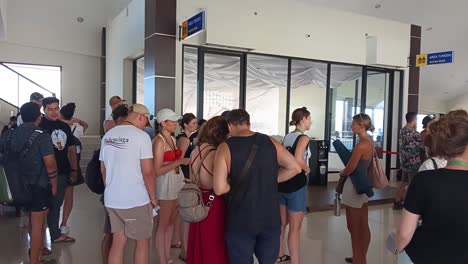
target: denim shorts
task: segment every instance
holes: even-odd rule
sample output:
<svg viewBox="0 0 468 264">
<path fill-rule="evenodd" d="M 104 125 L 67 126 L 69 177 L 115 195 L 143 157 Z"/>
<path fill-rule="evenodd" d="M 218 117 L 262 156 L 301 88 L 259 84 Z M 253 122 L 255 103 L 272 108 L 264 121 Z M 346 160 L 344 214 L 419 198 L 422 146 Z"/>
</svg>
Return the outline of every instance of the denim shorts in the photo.
<svg viewBox="0 0 468 264">
<path fill-rule="evenodd" d="M 295 192 L 289 193 L 284 193 L 280 192 L 280 205 L 286 206 L 289 212 L 304 212 L 306 211 L 307 199 L 307 185 L 300 189 Z"/>
</svg>

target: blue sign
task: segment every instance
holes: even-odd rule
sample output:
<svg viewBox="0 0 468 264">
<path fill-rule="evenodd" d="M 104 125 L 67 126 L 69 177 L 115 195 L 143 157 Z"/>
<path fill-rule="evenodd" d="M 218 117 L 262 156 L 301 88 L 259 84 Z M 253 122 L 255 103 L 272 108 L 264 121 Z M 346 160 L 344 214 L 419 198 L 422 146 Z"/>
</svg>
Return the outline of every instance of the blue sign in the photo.
<svg viewBox="0 0 468 264">
<path fill-rule="evenodd" d="M 427 63 L 428 65 L 437 64 L 452 63 L 453 61 L 453 51 L 445 51 L 447 52 L 432 53 L 427 55 Z"/>
<path fill-rule="evenodd" d="M 182 23 L 182 39 L 185 39 L 194 35 L 204 30 L 205 22 L 205 12 L 203 11 L 194 16 L 187 20 Z"/>
</svg>

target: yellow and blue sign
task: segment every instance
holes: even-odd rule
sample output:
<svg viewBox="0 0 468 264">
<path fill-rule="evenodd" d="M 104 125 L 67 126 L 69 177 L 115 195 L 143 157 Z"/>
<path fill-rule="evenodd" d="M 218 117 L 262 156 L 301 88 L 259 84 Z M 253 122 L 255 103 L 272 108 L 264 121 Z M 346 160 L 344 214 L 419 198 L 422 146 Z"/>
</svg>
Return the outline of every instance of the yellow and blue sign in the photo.
<svg viewBox="0 0 468 264">
<path fill-rule="evenodd" d="M 453 51 L 445 51 L 447 52 L 442 52 L 426 54 L 420 54 L 416 56 L 416 67 L 420 67 L 428 65 L 441 64 L 452 63 L 453 61 Z"/>
<path fill-rule="evenodd" d="M 182 39 L 186 39 L 204 30 L 205 28 L 205 11 L 202 11 L 194 16 L 187 20 L 182 23 L 182 32 L 181 37 Z"/>
</svg>

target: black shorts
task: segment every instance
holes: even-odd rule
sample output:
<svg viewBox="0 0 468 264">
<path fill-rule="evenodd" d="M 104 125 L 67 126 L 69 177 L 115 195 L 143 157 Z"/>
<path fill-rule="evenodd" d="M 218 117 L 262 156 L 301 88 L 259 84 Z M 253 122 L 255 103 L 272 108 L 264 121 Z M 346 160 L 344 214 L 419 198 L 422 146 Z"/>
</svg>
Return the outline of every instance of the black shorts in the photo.
<svg viewBox="0 0 468 264">
<path fill-rule="evenodd" d="M 52 194 L 50 188 L 46 188 L 38 186 L 33 186 L 33 184 L 30 188 L 31 192 L 31 196 L 32 200 L 29 206 L 26 207 L 27 210 L 33 212 L 40 212 L 48 210 L 50 207 L 52 196 Z"/>
</svg>

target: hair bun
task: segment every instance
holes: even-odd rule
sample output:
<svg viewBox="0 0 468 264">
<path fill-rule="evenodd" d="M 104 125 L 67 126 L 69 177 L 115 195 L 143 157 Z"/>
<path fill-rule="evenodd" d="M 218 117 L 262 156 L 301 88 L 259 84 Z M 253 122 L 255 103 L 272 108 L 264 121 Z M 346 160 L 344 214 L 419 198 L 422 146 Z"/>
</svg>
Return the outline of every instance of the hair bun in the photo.
<svg viewBox="0 0 468 264">
<path fill-rule="evenodd" d="M 371 123 L 368 128 L 367 130 L 373 132 L 375 131 L 375 126 Z"/>
<path fill-rule="evenodd" d="M 290 126 L 295 126 L 297 123 L 293 120 L 292 119 L 289 123 Z"/>
</svg>

